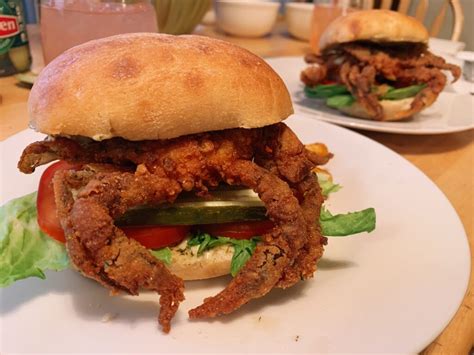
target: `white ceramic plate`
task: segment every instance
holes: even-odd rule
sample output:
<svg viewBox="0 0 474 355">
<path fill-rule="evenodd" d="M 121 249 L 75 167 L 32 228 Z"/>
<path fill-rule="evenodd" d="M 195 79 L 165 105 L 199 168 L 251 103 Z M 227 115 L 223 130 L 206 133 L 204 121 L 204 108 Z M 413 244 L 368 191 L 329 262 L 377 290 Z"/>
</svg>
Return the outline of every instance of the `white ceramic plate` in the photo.
<svg viewBox="0 0 474 355">
<path fill-rule="evenodd" d="M 295 111 L 312 114 L 316 118 L 329 122 L 355 129 L 406 134 L 441 134 L 462 131 L 474 128 L 474 96 L 467 94 L 459 94 L 458 89 L 466 87 L 459 83 L 454 86 L 449 85 L 432 106 L 418 114 L 408 121 L 390 122 L 382 122 L 366 120 L 349 117 L 338 111 L 328 107 L 320 100 L 307 98 L 303 91 L 304 86 L 300 81 L 300 72 L 307 66 L 302 57 L 278 57 L 265 59 L 285 81 L 295 106 Z"/>
<path fill-rule="evenodd" d="M 376 208 L 378 224 L 375 232 L 348 238 L 331 238 L 315 278 L 287 290 L 275 290 L 265 297 L 250 303 L 231 315 L 210 321 L 188 321 L 187 310 L 199 304 L 204 297 L 214 294 L 228 282 L 228 278 L 186 284 L 186 298 L 173 322 L 171 333 L 165 336 L 157 326 L 158 297 L 148 292 L 138 297 L 121 296 L 110 297 L 104 288 L 72 271 L 48 272 L 46 280 L 31 279 L 23 280 L 0 292 L 0 352 L 54 352 L 137 353 L 141 352 L 236 353 L 259 352 L 275 353 L 324 352 L 353 353 L 418 353 L 443 330 L 459 306 L 467 287 L 470 265 L 467 239 L 459 218 L 446 198 L 426 176 L 401 157 L 379 144 L 351 131 L 296 114 L 288 122 L 305 143 L 322 141 L 327 143 L 336 156 L 328 166 L 343 189 L 330 198 L 328 206 L 332 212 L 344 212 L 372 206 Z M 35 190 L 41 171 L 29 176 L 20 174 L 16 169 L 16 162 L 24 146 L 42 136 L 25 131 L 0 144 L 2 165 L 1 202 Z M 108 322 L 101 321 L 106 314 L 117 316 Z"/>
</svg>

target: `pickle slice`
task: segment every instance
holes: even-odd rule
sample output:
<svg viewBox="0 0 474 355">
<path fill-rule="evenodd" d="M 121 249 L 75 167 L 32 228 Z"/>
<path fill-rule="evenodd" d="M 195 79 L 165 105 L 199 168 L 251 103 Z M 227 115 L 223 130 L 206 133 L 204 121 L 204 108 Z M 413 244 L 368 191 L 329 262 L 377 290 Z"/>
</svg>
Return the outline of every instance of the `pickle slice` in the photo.
<svg viewBox="0 0 474 355">
<path fill-rule="evenodd" d="M 156 206 L 141 206 L 128 211 L 116 221 L 117 225 L 184 225 L 210 224 L 243 221 L 250 221 L 266 219 L 266 209 L 262 202 L 252 190 L 248 189 L 240 189 L 238 190 L 221 190 L 212 192 L 212 200 L 205 199 L 189 195 L 185 195 L 179 198 L 175 203 L 169 204 L 163 204 Z"/>
</svg>

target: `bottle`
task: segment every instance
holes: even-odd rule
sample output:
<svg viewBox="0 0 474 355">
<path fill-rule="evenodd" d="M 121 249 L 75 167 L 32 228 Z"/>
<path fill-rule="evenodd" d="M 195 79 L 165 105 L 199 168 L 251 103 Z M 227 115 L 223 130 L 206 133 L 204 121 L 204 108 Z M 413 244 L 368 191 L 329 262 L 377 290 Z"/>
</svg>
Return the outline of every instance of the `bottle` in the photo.
<svg viewBox="0 0 474 355">
<path fill-rule="evenodd" d="M 28 44 L 23 10 L 21 0 L 0 0 L 0 76 L 4 76 L 11 75 L 17 72 L 23 72 L 28 70 L 31 63 L 31 59 Z"/>
</svg>

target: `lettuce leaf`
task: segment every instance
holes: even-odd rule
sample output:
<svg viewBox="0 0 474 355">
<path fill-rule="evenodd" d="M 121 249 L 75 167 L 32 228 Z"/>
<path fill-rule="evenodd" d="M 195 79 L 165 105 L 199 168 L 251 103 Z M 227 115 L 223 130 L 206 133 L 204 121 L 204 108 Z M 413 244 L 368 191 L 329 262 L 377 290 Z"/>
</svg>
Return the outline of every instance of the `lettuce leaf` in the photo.
<svg viewBox="0 0 474 355">
<path fill-rule="evenodd" d="M 337 184 L 336 184 L 331 180 L 329 175 L 323 173 L 317 172 L 319 173 L 316 173 L 319 185 L 320 185 L 322 191 L 322 195 L 326 198 L 332 193 L 339 191 L 342 187 L 341 185 Z"/>
<path fill-rule="evenodd" d="M 323 206 L 320 216 L 320 222 L 322 234 L 325 236 L 344 236 L 351 235 L 363 232 L 370 232 L 374 230 L 376 226 L 376 216 L 374 208 L 368 208 L 360 211 L 334 215 Z"/>
<path fill-rule="evenodd" d="M 197 253 L 198 257 L 205 251 L 221 245 L 230 244 L 235 248 L 231 262 L 231 275 L 235 276 L 238 272 L 245 264 L 254 252 L 257 244 L 260 240 L 260 237 L 254 237 L 248 240 L 244 239 L 240 240 L 226 237 L 212 236 L 208 233 L 196 232 L 187 243 L 188 246 L 199 246 Z"/>
<path fill-rule="evenodd" d="M 150 252 L 154 257 L 163 262 L 167 265 L 170 265 L 172 261 L 172 255 L 171 250 L 169 247 L 165 247 L 160 249 L 150 250 Z"/>
<path fill-rule="evenodd" d="M 350 106 L 356 101 L 354 97 L 353 96 L 349 94 L 344 94 L 346 95 L 337 95 L 329 97 L 326 101 L 326 105 L 330 107 L 335 108 Z"/>
<path fill-rule="evenodd" d="M 238 272 L 246 263 L 250 258 L 255 250 L 257 243 L 261 238 L 255 237 L 249 240 L 241 239 L 243 240 L 238 240 L 232 239 L 232 243 L 234 247 L 234 253 L 231 262 L 231 275 L 234 277 Z"/>
<path fill-rule="evenodd" d="M 349 94 L 348 89 L 344 85 L 334 84 L 328 84 L 324 85 L 318 85 L 313 87 L 305 86 L 304 91 L 307 97 L 312 98 L 316 98 L 323 99 L 331 97 L 337 95 L 345 94 Z"/>
<path fill-rule="evenodd" d="M 37 222 L 36 199 L 36 192 L 16 199 L 12 200 L 0 208 L 0 287 L 6 287 L 15 281 L 29 277 L 38 277 L 44 279 L 45 277 L 44 271 L 48 269 L 58 271 L 65 269 L 69 267 L 69 259 L 64 245 L 54 240 L 43 233 L 39 228 Z"/>
</svg>

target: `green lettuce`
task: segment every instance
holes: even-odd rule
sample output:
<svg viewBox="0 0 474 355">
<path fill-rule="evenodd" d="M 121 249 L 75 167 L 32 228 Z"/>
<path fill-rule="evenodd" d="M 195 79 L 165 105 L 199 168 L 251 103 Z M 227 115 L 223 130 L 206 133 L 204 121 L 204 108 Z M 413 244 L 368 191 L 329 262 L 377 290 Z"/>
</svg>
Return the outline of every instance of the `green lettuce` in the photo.
<svg viewBox="0 0 474 355">
<path fill-rule="evenodd" d="M 360 211 L 334 215 L 325 208 L 323 206 L 320 216 L 320 223 L 323 236 L 344 236 L 351 235 L 363 232 L 370 232 L 374 230 L 376 225 L 376 216 L 374 208 L 368 208 Z"/>
<path fill-rule="evenodd" d="M 317 172 L 319 173 L 315 174 L 317 175 L 318 182 L 320 186 L 322 191 L 322 195 L 326 198 L 332 193 L 339 191 L 342 187 L 341 185 L 337 184 L 334 183 L 327 174 Z"/>
<path fill-rule="evenodd" d="M 165 248 L 153 250 L 150 250 L 150 252 L 154 257 L 163 262 L 167 265 L 170 265 L 172 261 L 172 256 L 171 249 L 167 247 L 165 247 Z"/>
<path fill-rule="evenodd" d="M 234 253 L 231 262 L 231 275 L 235 276 L 238 272 L 246 263 L 253 253 L 260 238 L 256 236 L 248 240 L 244 239 L 240 240 L 226 237 L 212 236 L 208 233 L 196 232 L 187 243 L 188 246 L 195 246 L 200 245 L 197 252 L 198 256 L 202 254 L 205 251 L 215 247 L 227 244 L 234 246 Z"/>
<path fill-rule="evenodd" d="M 238 272 L 245 264 L 249 260 L 253 253 L 257 245 L 257 243 L 261 239 L 258 237 L 253 237 L 252 239 L 246 240 L 245 239 L 239 240 L 233 239 L 234 253 L 231 262 L 231 275 L 235 276 Z"/>
<path fill-rule="evenodd" d="M 349 92 L 347 88 L 343 85 L 335 84 L 329 84 L 325 85 L 318 85 L 313 87 L 305 86 L 304 91 L 307 97 L 312 98 L 320 98 L 318 99 L 328 98 L 337 95 L 348 94 Z"/>
<path fill-rule="evenodd" d="M 37 222 L 36 199 L 36 192 L 16 199 L 12 200 L 0 208 L 0 287 L 6 287 L 15 281 L 29 277 L 38 277 L 44 279 L 45 277 L 44 271 L 48 269 L 58 271 L 65 269 L 69 267 L 69 259 L 64 245 L 50 238 L 39 229 Z"/>
<path fill-rule="evenodd" d="M 326 99 L 326 105 L 333 108 L 338 108 L 352 105 L 356 101 L 355 99 L 344 85 L 336 84 L 329 84 L 327 85 L 317 85 L 312 87 L 306 86 L 304 87 L 304 91 L 307 97 L 319 99 Z M 381 87 L 389 87 L 386 93 L 382 95 L 378 95 L 380 100 L 399 100 L 416 96 L 416 95 L 428 85 L 424 84 L 416 84 L 401 88 L 395 88 L 386 84 L 379 86 L 374 86 L 372 89 L 372 93 L 377 93 Z"/>
<path fill-rule="evenodd" d="M 355 99 L 353 96 L 349 94 L 344 94 L 346 95 L 337 95 L 327 98 L 326 103 L 327 106 L 334 108 L 344 107 L 352 105 L 355 101 Z"/>
</svg>

